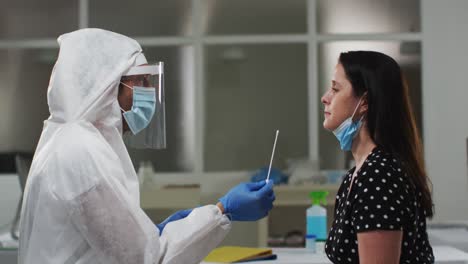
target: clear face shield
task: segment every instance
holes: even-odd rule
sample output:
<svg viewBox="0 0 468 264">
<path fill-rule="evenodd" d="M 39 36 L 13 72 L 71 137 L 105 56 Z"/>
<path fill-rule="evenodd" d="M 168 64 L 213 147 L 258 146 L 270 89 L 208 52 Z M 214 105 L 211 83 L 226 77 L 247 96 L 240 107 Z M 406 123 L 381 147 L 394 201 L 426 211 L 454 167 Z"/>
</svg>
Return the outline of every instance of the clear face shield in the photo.
<svg viewBox="0 0 468 264">
<path fill-rule="evenodd" d="M 122 114 L 131 130 L 124 133 L 123 138 L 126 145 L 133 148 L 142 149 L 150 148 L 151 149 L 166 149 L 165 100 L 164 83 L 164 62 L 158 62 L 156 63 L 132 67 L 124 75 L 121 79 L 122 84 L 133 90 L 133 96 L 132 109 Z"/>
</svg>

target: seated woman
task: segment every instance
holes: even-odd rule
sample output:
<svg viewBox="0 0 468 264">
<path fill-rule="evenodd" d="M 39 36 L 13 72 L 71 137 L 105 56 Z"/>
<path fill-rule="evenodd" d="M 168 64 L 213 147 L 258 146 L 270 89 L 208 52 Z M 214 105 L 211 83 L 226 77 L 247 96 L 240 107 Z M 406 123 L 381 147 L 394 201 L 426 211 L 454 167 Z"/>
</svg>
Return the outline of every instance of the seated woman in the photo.
<svg viewBox="0 0 468 264">
<path fill-rule="evenodd" d="M 351 151 L 357 166 L 348 171 L 339 189 L 336 199 L 334 221 L 325 246 L 326 255 L 334 263 L 434 263 L 434 258 L 426 230 L 426 217 L 433 217 L 433 207 L 429 180 L 424 167 L 422 147 L 409 100 L 408 91 L 399 66 L 394 60 L 385 54 L 369 51 L 353 51 L 340 54 L 330 89 L 321 97 L 325 110 L 324 128 L 333 132 L 339 141 L 342 150 Z"/>
</svg>

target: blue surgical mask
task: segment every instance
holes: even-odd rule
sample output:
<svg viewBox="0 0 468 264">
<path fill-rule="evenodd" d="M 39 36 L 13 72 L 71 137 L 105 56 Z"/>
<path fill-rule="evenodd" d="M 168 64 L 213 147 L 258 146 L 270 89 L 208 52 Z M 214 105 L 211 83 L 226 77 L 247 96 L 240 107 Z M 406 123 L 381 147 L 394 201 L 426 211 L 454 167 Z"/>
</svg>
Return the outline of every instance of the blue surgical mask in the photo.
<svg viewBox="0 0 468 264">
<path fill-rule="evenodd" d="M 339 141 L 341 149 L 345 151 L 350 151 L 351 149 L 353 140 L 357 134 L 357 133 L 362 125 L 362 118 L 363 120 L 362 116 L 358 121 L 354 122 L 353 121 L 354 116 L 360 104 L 362 98 L 361 98 L 358 103 L 351 117 L 347 118 L 340 126 L 333 131 L 333 133 Z"/>
<path fill-rule="evenodd" d="M 151 121 L 153 116 L 155 112 L 156 96 L 156 88 L 141 87 L 135 86 L 133 88 L 123 83 L 122 84 L 129 88 L 133 90 L 133 103 L 132 107 L 130 111 L 125 111 L 122 109 L 124 117 L 131 131 L 135 135 L 148 126 Z"/>
</svg>

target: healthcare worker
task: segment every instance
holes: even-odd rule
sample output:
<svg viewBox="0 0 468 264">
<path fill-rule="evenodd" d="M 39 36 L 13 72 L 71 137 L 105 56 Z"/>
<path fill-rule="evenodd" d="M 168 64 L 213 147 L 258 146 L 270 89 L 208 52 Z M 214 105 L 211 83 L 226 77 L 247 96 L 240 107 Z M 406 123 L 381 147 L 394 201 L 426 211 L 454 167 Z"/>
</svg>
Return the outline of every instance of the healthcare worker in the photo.
<svg viewBox="0 0 468 264">
<path fill-rule="evenodd" d="M 221 242 L 231 228 L 231 221 L 255 221 L 267 215 L 275 198 L 271 183 L 242 183 L 230 190 L 218 203 L 176 213 L 156 227 L 140 207 L 138 179 L 124 143 L 123 134 L 131 134 L 126 139 L 131 146 L 165 147 L 163 64 L 148 64 L 140 46 L 136 41 L 122 35 L 98 29 L 85 29 L 59 36 L 60 52 L 52 73 L 48 90 L 49 118 L 45 123 L 30 171 L 25 190 L 20 227 L 19 263 L 47 263 L 51 264 L 88 263 L 198 263 Z"/>
</svg>

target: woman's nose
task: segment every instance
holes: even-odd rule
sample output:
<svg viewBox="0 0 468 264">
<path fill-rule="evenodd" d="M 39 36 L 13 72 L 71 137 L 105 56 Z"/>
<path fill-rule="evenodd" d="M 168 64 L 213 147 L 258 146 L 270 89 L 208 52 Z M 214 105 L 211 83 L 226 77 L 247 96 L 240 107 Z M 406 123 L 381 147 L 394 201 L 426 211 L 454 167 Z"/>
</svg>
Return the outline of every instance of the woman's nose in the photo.
<svg viewBox="0 0 468 264">
<path fill-rule="evenodd" d="M 328 104 L 329 103 L 328 96 L 328 91 L 326 92 L 325 93 L 321 98 L 321 102 L 324 104 Z"/>
</svg>

